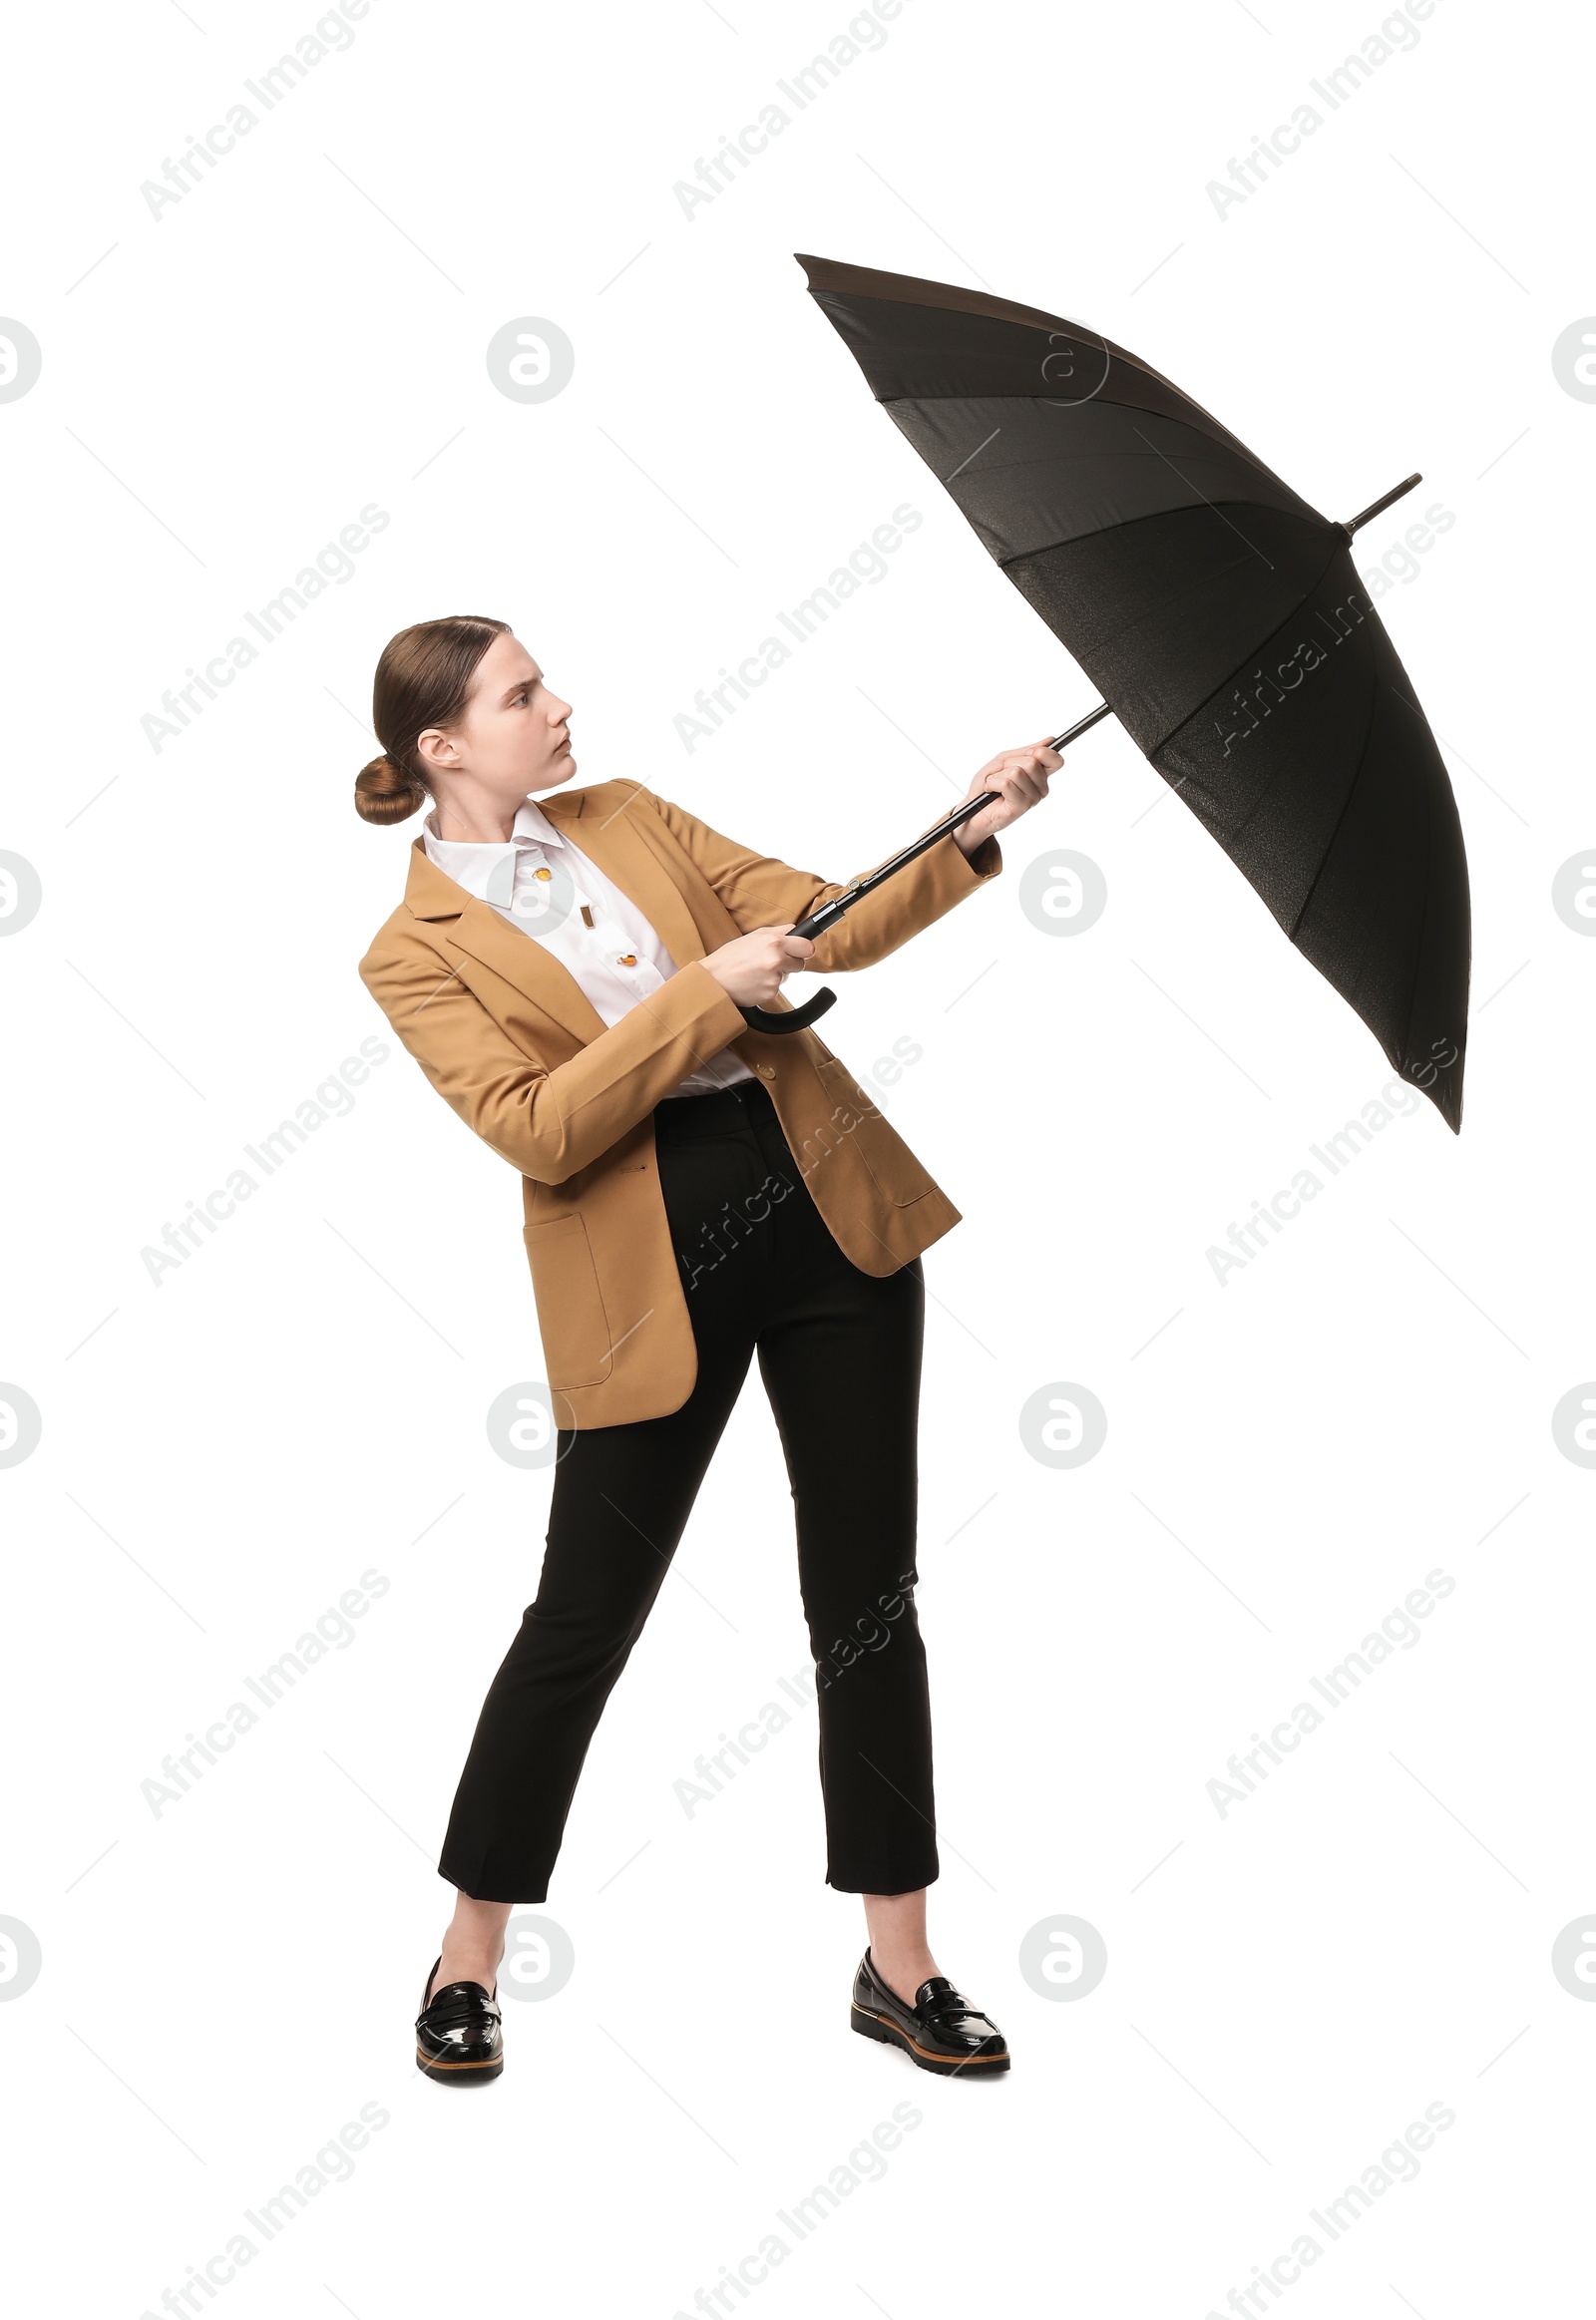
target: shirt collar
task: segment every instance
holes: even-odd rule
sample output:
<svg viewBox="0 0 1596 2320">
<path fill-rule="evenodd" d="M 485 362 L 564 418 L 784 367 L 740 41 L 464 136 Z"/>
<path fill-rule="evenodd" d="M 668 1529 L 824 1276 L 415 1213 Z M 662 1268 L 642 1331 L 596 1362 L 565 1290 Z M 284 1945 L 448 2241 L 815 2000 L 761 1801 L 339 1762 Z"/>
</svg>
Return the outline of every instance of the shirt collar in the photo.
<svg viewBox="0 0 1596 2320">
<path fill-rule="evenodd" d="M 426 856 L 465 890 L 484 900 L 494 872 L 515 850 L 563 848 L 566 842 L 530 796 L 518 808 L 509 842 L 443 841 L 437 834 L 438 809 L 434 806 L 423 821 L 422 832 Z"/>
</svg>

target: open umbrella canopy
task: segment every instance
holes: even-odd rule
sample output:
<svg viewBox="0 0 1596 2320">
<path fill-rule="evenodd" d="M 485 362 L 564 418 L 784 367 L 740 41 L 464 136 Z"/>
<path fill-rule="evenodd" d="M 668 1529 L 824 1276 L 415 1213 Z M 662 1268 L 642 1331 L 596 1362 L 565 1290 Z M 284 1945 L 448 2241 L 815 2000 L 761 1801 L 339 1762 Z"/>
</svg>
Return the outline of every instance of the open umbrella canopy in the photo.
<svg viewBox="0 0 1596 2320">
<path fill-rule="evenodd" d="M 874 394 L 949 492 L 998 563 L 1096 684 L 1141 750 L 1241 870 L 1295 944 L 1368 1023 L 1396 1069 L 1425 1089 L 1453 1130 L 1460 1125 L 1470 935 L 1467 870 L 1451 783 L 1407 677 L 1351 560 L 1352 528 L 1319 515 L 1216 420 L 1142 360 L 1066 319 L 955 286 L 799 255 L 812 293 L 856 358 Z"/>
</svg>

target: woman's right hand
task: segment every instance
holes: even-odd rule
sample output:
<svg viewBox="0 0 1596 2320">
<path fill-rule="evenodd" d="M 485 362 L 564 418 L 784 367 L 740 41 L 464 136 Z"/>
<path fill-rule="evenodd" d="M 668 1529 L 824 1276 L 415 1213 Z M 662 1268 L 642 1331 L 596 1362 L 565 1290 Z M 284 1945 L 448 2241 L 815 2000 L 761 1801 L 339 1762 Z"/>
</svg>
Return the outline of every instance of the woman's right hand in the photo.
<svg viewBox="0 0 1596 2320">
<path fill-rule="evenodd" d="M 791 934 L 789 926 L 758 929 L 738 938 L 705 957 L 701 963 L 732 999 L 740 1005 L 770 1006 L 778 996 L 783 976 L 799 970 L 813 955 L 815 945 Z"/>
</svg>

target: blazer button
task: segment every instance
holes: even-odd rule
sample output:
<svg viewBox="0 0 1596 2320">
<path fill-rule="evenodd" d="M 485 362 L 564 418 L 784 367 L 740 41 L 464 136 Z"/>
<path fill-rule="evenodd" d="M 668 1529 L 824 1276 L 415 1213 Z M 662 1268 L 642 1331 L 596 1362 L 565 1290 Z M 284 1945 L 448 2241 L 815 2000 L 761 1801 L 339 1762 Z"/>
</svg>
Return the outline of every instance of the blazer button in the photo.
<svg viewBox="0 0 1596 2320">
<path fill-rule="evenodd" d="M 760 1064 L 756 1067 L 759 1075 L 767 1079 L 773 1079 L 775 1075 L 775 1066 L 768 1064 Z"/>
</svg>

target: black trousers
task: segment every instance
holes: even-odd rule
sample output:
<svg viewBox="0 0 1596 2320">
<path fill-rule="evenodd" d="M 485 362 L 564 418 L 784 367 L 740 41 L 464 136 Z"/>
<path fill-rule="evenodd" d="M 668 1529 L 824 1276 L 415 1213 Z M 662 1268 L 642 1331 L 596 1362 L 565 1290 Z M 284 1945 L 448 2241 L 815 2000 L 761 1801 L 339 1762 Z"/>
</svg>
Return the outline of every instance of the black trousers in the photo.
<svg viewBox="0 0 1596 2320">
<path fill-rule="evenodd" d="M 656 1598 L 713 1452 L 756 1353 L 781 1438 L 795 1505 L 799 1581 L 816 1670 L 829 1884 L 847 1891 L 913 1891 L 937 1878 L 930 1720 L 924 1650 L 914 1609 L 918 1406 L 925 1294 L 918 1260 L 886 1279 L 864 1275 L 844 1257 L 812 1202 L 761 1082 L 667 1102 L 654 1112 L 661 1185 L 698 1351 L 696 1386 L 680 1410 L 651 1420 L 561 1434 L 540 1589 L 487 1695 L 452 1809 L 439 1872 L 469 1896 L 518 1903 L 544 1900 L 577 1780 L 600 1713 Z"/>
</svg>

